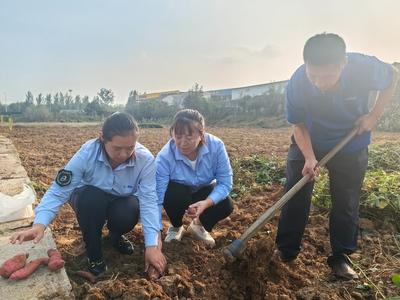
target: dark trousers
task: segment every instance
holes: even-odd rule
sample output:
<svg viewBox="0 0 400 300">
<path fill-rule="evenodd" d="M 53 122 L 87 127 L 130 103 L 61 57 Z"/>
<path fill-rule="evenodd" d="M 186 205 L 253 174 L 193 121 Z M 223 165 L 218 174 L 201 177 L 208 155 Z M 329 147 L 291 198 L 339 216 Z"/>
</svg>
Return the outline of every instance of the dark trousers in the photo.
<svg viewBox="0 0 400 300">
<path fill-rule="evenodd" d="M 173 226 L 178 227 L 182 226 L 182 219 L 188 206 L 201 200 L 205 200 L 212 191 L 214 187 L 213 185 L 207 185 L 196 192 L 192 194 L 190 187 L 185 185 L 170 181 L 164 198 L 164 208 Z M 200 215 L 200 221 L 207 232 L 211 232 L 216 223 L 230 215 L 233 210 L 233 203 L 229 196 L 215 205 L 208 208 Z"/>
<path fill-rule="evenodd" d="M 361 189 L 365 174 L 368 162 L 368 150 L 365 148 L 359 151 L 351 153 L 339 153 L 328 162 L 326 166 L 328 170 L 332 205 L 330 213 L 329 227 L 330 231 L 330 241 L 332 250 L 332 254 L 328 259 L 328 263 L 332 263 L 336 260 L 344 259 L 343 254 L 350 254 L 356 250 L 357 246 L 359 211 L 359 201 Z M 301 241 L 308 219 L 313 188 L 313 181 L 303 187 L 283 208 L 279 219 L 278 232 L 276 241 L 279 249 L 286 257 L 295 257 L 299 253 Z M 304 166 L 304 158 L 300 150 L 296 144 L 292 144 L 289 149 L 287 161 L 286 174 L 287 180 L 285 188 L 285 193 L 303 177 L 301 173 Z M 316 153 L 317 159 L 319 160 L 327 153 Z"/>
<path fill-rule="evenodd" d="M 102 229 L 106 221 L 110 233 L 117 235 L 121 235 L 132 230 L 138 221 L 139 215 L 139 207 L 138 200 L 135 196 L 122 197 L 109 194 L 98 188 L 93 186 L 84 186 L 75 190 L 71 196 L 70 203 L 76 214 L 86 247 L 88 259 L 92 261 L 102 260 L 101 240 L 102 236 Z"/>
</svg>

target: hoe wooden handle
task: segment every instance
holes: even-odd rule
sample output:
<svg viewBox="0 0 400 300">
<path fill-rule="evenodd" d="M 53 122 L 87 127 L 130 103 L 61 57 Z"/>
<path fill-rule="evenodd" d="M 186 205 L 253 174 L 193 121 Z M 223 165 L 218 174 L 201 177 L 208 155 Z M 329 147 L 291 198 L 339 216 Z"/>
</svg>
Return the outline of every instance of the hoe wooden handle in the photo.
<svg viewBox="0 0 400 300">
<path fill-rule="evenodd" d="M 234 241 L 228 246 L 223 251 L 225 257 L 230 260 L 233 260 L 239 256 L 243 251 L 249 239 L 253 237 L 283 206 L 302 188 L 308 183 L 310 179 L 310 175 L 304 176 L 287 192 L 272 206 L 264 213 L 244 232 L 240 238 Z M 322 167 L 346 145 L 357 133 L 359 127 L 356 127 L 347 135 L 331 150 L 318 162 L 317 167 Z"/>
</svg>

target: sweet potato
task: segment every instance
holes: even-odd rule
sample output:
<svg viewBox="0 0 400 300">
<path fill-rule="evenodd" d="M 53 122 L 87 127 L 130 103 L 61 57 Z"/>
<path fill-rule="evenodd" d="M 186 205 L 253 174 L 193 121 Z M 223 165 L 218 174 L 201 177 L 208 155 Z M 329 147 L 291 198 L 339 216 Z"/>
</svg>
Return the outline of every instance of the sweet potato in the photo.
<svg viewBox="0 0 400 300">
<path fill-rule="evenodd" d="M 49 258 L 38 258 L 31 261 L 22 268 L 12 273 L 10 277 L 9 278 L 13 280 L 19 280 L 24 279 L 28 277 L 33 273 L 43 264 L 47 264 L 49 260 Z"/>
<path fill-rule="evenodd" d="M 0 275 L 4 278 L 8 278 L 11 274 L 25 266 L 27 258 L 28 258 L 29 254 L 25 253 L 21 253 L 23 254 L 18 254 L 7 260 L 1 265 L 0 270 Z"/>
<path fill-rule="evenodd" d="M 161 276 L 159 272 L 151 265 L 150 265 L 147 271 L 147 275 L 149 280 L 153 281 L 158 280 Z"/>
<path fill-rule="evenodd" d="M 49 249 L 47 252 L 47 253 L 49 257 L 48 267 L 51 271 L 55 271 L 63 267 L 65 263 L 65 261 L 63 260 L 59 251 L 55 249 Z"/>
<path fill-rule="evenodd" d="M 194 207 L 189 208 L 191 207 L 189 207 L 187 210 L 187 213 L 190 215 L 195 215 L 197 211 L 198 210 Z"/>
<path fill-rule="evenodd" d="M 93 274 L 91 272 L 85 271 L 79 270 L 81 271 L 77 271 L 76 274 L 77 275 L 81 277 L 86 279 L 87 280 L 92 283 L 96 283 L 97 281 L 97 277 Z"/>
</svg>

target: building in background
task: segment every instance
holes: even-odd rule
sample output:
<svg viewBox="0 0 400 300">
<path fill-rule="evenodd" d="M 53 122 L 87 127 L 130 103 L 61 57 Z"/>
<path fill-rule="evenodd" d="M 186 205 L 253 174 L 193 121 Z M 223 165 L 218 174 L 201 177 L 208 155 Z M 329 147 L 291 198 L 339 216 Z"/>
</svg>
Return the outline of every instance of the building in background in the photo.
<svg viewBox="0 0 400 300">
<path fill-rule="evenodd" d="M 242 87 L 227 89 L 213 90 L 205 92 L 205 96 L 210 98 L 214 96 L 222 98 L 228 100 L 237 100 L 247 96 L 252 97 L 273 93 L 272 92 L 280 94 L 284 93 L 285 88 L 288 81 L 277 81 L 279 82 L 274 82 L 263 84 L 254 85 Z"/>
<path fill-rule="evenodd" d="M 188 92 L 181 92 L 177 94 L 168 95 L 162 98 L 161 100 L 169 105 L 177 105 L 178 107 L 182 107 L 183 101 L 188 94 Z"/>
<path fill-rule="evenodd" d="M 235 88 L 223 89 L 216 90 L 204 91 L 204 97 L 210 99 L 216 99 L 216 98 L 230 101 L 234 100 L 238 100 L 245 97 L 253 97 L 263 95 L 267 95 L 273 93 L 283 94 L 287 83 L 287 81 L 277 81 L 279 82 L 274 82 Z M 182 106 L 184 100 L 188 93 L 189 92 L 180 92 L 179 90 L 170 91 L 150 93 L 144 93 L 138 96 L 137 102 L 140 102 L 152 100 L 160 100 L 170 105 L 175 105 Z"/>
<path fill-rule="evenodd" d="M 172 91 L 159 92 L 149 93 L 144 93 L 140 95 L 138 95 L 137 101 L 139 102 L 143 101 L 152 100 L 162 99 L 170 95 L 176 95 L 180 94 L 180 92 L 179 90 L 176 90 Z"/>
</svg>

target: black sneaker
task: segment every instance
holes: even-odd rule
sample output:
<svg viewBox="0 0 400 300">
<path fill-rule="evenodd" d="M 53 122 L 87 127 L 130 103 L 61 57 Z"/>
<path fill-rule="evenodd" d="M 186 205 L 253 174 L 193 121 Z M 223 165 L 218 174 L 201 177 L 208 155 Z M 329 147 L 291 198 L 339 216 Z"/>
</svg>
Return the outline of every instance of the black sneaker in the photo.
<svg viewBox="0 0 400 300">
<path fill-rule="evenodd" d="M 88 258 L 88 269 L 93 275 L 97 276 L 106 271 L 107 270 L 107 266 L 103 260 L 95 261 L 90 261 Z"/>
<path fill-rule="evenodd" d="M 109 235 L 109 239 L 111 243 L 111 245 L 121 253 L 124 254 L 129 255 L 133 254 L 134 250 L 134 247 L 132 243 L 123 235 L 118 235 L 111 233 Z"/>
</svg>

